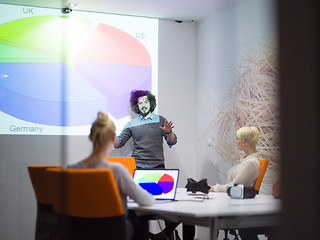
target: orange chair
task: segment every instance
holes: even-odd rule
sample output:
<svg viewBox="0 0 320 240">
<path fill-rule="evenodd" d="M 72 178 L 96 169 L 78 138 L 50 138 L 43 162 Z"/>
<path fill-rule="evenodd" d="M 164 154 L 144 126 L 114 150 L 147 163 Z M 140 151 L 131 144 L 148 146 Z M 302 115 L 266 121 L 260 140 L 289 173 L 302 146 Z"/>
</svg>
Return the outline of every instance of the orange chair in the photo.
<svg viewBox="0 0 320 240">
<path fill-rule="evenodd" d="M 265 159 L 259 159 L 260 165 L 260 171 L 257 179 L 254 185 L 254 187 L 257 191 L 258 194 L 262 183 L 262 181 L 266 172 L 269 162 L 269 160 Z"/>
<path fill-rule="evenodd" d="M 35 232 L 35 240 L 46 239 L 58 239 L 57 230 L 57 226 L 59 225 L 58 220 L 57 214 L 53 211 L 52 190 L 50 187 L 48 176 L 45 169 L 50 168 L 61 169 L 61 166 L 53 165 L 28 165 L 28 171 L 35 195 L 37 203 L 36 227 Z"/>
<path fill-rule="evenodd" d="M 54 210 L 60 214 L 61 227 L 62 235 L 62 239 L 75 239 L 79 240 L 104 239 L 126 239 L 126 227 L 124 211 L 121 199 L 114 178 L 113 173 L 111 169 L 66 169 L 62 170 L 48 169 L 47 170 L 52 180 L 56 182 L 56 188 L 52 188 L 55 195 L 54 200 Z"/>
<path fill-rule="evenodd" d="M 54 210 L 57 213 L 61 212 L 56 210 L 58 209 L 61 205 L 61 200 L 62 196 L 61 192 L 61 188 L 63 188 L 63 184 L 61 175 L 64 170 L 63 168 L 47 168 L 46 170 L 48 177 L 48 186 L 51 190 L 51 199 Z"/>
<path fill-rule="evenodd" d="M 117 162 L 123 164 L 129 171 L 132 176 L 133 176 L 134 172 L 136 168 L 136 166 L 135 159 L 132 157 L 106 157 L 107 161 L 113 162 Z"/>
</svg>

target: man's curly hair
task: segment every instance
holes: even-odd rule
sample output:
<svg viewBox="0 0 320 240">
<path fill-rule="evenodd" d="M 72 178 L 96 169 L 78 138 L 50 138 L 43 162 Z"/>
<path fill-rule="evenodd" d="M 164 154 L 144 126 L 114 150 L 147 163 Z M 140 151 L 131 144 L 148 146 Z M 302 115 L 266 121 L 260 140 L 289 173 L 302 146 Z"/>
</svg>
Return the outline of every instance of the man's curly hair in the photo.
<svg viewBox="0 0 320 240">
<path fill-rule="evenodd" d="M 130 104 L 132 111 L 138 114 L 140 114 L 140 111 L 138 105 L 138 100 L 140 97 L 147 96 L 148 99 L 150 103 L 150 111 L 152 112 L 155 110 L 156 106 L 156 99 L 154 95 L 149 92 L 151 91 L 145 90 L 132 90 L 130 96 Z"/>
</svg>

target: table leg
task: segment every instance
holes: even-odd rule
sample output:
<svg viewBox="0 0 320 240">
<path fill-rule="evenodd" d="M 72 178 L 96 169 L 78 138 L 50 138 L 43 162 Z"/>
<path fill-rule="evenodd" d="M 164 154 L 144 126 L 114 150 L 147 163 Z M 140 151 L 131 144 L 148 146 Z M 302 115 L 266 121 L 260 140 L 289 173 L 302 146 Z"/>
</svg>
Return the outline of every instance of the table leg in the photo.
<svg viewBox="0 0 320 240">
<path fill-rule="evenodd" d="M 218 218 L 216 217 L 212 217 L 214 218 L 210 218 L 210 240 L 217 240 L 218 232 L 219 231 L 218 228 Z"/>
</svg>

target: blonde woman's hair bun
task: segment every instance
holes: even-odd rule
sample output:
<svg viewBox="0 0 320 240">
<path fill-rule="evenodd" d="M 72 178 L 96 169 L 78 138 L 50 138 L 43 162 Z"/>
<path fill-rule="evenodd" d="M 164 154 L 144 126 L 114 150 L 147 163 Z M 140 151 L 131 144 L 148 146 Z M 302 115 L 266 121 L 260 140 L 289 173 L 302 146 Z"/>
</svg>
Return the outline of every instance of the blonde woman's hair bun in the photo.
<svg viewBox="0 0 320 240">
<path fill-rule="evenodd" d="M 109 117 L 107 113 L 99 112 L 97 118 L 92 125 L 89 137 L 93 144 L 95 150 L 107 144 L 111 141 L 113 141 L 115 134 L 115 126 L 113 122 Z"/>
</svg>

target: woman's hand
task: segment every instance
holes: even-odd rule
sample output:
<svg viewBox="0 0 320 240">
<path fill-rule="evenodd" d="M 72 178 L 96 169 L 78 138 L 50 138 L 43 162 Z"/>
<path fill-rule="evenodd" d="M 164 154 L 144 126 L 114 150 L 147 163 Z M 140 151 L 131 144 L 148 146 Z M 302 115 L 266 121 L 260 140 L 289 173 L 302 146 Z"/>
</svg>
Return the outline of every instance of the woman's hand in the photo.
<svg viewBox="0 0 320 240">
<path fill-rule="evenodd" d="M 120 143 L 118 138 L 115 134 L 113 141 L 113 144 L 116 149 L 118 147 Z"/>
</svg>

